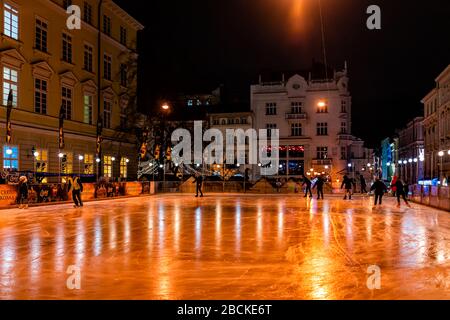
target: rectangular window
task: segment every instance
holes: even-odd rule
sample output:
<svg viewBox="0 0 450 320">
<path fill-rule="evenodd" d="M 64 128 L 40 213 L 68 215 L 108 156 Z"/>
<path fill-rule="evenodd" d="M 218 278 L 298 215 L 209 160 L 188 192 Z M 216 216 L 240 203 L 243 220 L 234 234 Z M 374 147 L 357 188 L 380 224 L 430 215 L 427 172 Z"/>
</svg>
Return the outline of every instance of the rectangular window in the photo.
<svg viewBox="0 0 450 320">
<path fill-rule="evenodd" d="M 327 159 L 328 157 L 328 147 L 318 147 L 316 148 L 317 152 L 317 159 Z"/>
<path fill-rule="evenodd" d="M 324 136 L 328 135 L 328 128 L 327 123 L 317 123 L 317 135 L 320 136 Z"/>
<path fill-rule="evenodd" d="M 346 160 L 347 158 L 347 149 L 344 145 L 342 148 L 341 146 L 341 160 Z"/>
<path fill-rule="evenodd" d="M 46 114 L 47 108 L 47 81 L 45 80 L 40 79 L 36 78 L 35 81 L 35 101 L 34 99 L 35 111 L 37 113 Z"/>
<path fill-rule="evenodd" d="M 72 89 L 63 86 L 62 89 L 62 105 L 65 115 L 65 119 L 67 120 L 71 120 L 72 118 Z"/>
<path fill-rule="evenodd" d="M 347 134 L 347 123 L 345 122 L 341 122 L 341 134 Z"/>
<path fill-rule="evenodd" d="M 93 71 L 93 50 L 92 46 L 85 44 L 84 47 L 84 70 L 91 72 Z"/>
<path fill-rule="evenodd" d="M 320 101 L 317 106 L 317 113 L 328 113 L 328 106 L 327 102 L 321 101 Z"/>
<path fill-rule="evenodd" d="M 83 10 L 84 12 L 83 19 L 86 23 L 91 24 L 92 24 L 92 7 L 88 2 L 84 1 L 84 5 Z"/>
<path fill-rule="evenodd" d="M 128 159 L 124 157 L 122 157 L 120 161 L 120 177 L 123 178 L 127 178 L 127 171 Z"/>
<path fill-rule="evenodd" d="M 121 86 L 126 87 L 127 87 L 128 83 L 128 78 L 127 65 L 125 64 L 121 64 L 120 67 L 120 78 Z"/>
<path fill-rule="evenodd" d="M 48 151 L 45 149 L 36 149 L 35 152 L 36 152 L 35 157 L 35 171 L 38 173 L 44 173 L 48 172 Z M 47 183 L 47 178 L 43 178 L 40 183 Z"/>
<path fill-rule="evenodd" d="M 18 88 L 18 71 L 14 69 L 8 67 L 4 67 L 3 70 L 3 105 L 7 105 L 9 93 L 12 89 L 13 99 L 13 106 L 17 108 Z"/>
<path fill-rule="evenodd" d="M 112 178 L 112 165 L 113 161 L 112 160 L 112 156 L 104 156 L 103 159 L 103 171 L 104 177 Z"/>
<path fill-rule="evenodd" d="M 40 51 L 47 52 L 47 41 L 48 27 L 47 23 L 39 19 L 36 19 L 35 34 L 35 48 Z"/>
<path fill-rule="evenodd" d="M 302 127 L 300 123 L 295 123 L 291 124 L 291 136 L 302 136 Z"/>
<path fill-rule="evenodd" d="M 19 15 L 18 9 L 6 3 L 4 3 L 4 29 L 3 33 L 7 36 L 16 40 L 20 39 L 19 38 Z"/>
<path fill-rule="evenodd" d="M 113 79 L 112 78 L 112 57 L 106 54 L 104 54 L 104 79 L 109 80 Z"/>
<path fill-rule="evenodd" d="M 3 146 L 3 169 L 12 170 L 18 170 L 19 168 L 19 161 L 18 163 L 19 155 L 19 150 L 17 146 Z"/>
<path fill-rule="evenodd" d="M 301 114 L 302 112 L 302 102 L 291 102 L 291 113 L 296 114 Z"/>
<path fill-rule="evenodd" d="M 121 26 L 120 29 L 120 43 L 124 45 L 125 47 L 127 44 L 127 30 L 126 28 Z"/>
<path fill-rule="evenodd" d="M 276 115 L 277 113 L 277 104 L 275 103 L 266 103 L 266 115 Z"/>
<path fill-rule="evenodd" d="M 122 109 L 120 116 L 120 127 L 121 129 L 125 129 L 127 126 L 127 117 L 124 109 Z"/>
<path fill-rule="evenodd" d="M 111 102 L 105 100 L 104 102 L 104 106 L 103 123 L 103 127 L 108 129 L 111 128 L 111 108 L 112 110 Z"/>
<path fill-rule="evenodd" d="M 277 127 L 277 125 L 275 124 L 266 124 L 267 133 L 267 137 L 271 137 L 272 135 L 272 130 L 276 129 Z"/>
<path fill-rule="evenodd" d="M 344 100 L 342 100 L 341 103 L 341 113 L 347 113 L 347 102 Z"/>
<path fill-rule="evenodd" d="M 111 36 L 111 18 L 105 15 L 103 17 L 103 32 L 109 36 Z"/>
<path fill-rule="evenodd" d="M 84 163 L 83 174 L 93 174 L 94 172 L 94 155 L 92 154 L 85 154 L 84 157 Z"/>
<path fill-rule="evenodd" d="M 93 103 L 93 96 L 91 95 L 84 95 L 84 104 L 83 102 L 84 108 L 83 113 L 84 115 L 83 120 L 84 118 L 84 123 L 91 125 L 92 125 L 92 121 Z"/>
<path fill-rule="evenodd" d="M 71 174 L 73 171 L 73 153 L 69 152 L 65 154 L 64 154 L 62 158 L 61 159 L 61 173 L 66 174 Z"/>
<path fill-rule="evenodd" d="M 72 63 L 72 38 L 70 35 L 63 33 L 62 38 L 62 59 L 65 61 L 69 63 Z"/>
</svg>

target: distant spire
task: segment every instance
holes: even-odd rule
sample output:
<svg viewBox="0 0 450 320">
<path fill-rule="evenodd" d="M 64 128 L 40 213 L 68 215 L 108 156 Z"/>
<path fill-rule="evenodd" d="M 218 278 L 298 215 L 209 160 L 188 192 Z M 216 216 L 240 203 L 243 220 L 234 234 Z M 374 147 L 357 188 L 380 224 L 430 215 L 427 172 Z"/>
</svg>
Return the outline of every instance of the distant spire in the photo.
<svg viewBox="0 0 450 320">
<path fill-rule="evenodd" d="M 259 74 L 259 84 L 262 84 L 262 76 L 263 75 Z"/>
<path fill-rule="evenodd" d="M 347 75 L 348 65 L 347 67 L 347 62 L 345 59 L 344 66 L 344 71 Z"/>
<path fill-rule="evenodd" d="M 311 80 L 312 76 L 311 71 L 309 71 L 308 78 L 308 82 L 311 83 Z"/>
<path fill-rule="evenodd" d="M 286 74 L 282 73 L 282 81 L 284 84 L 285 80 L 285 75 Z"/>
</svg>

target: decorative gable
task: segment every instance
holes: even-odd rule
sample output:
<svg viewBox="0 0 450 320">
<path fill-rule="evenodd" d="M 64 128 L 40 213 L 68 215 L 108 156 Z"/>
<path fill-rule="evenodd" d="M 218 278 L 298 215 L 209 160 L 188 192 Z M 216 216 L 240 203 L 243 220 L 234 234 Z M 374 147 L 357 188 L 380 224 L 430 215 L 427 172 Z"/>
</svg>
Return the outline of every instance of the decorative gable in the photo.
<svg viewBox="0 0 450 320">
<path fill-rule="evenodd" d="M 18 69 L 21 69 L 24 63 L 26 63 L 26 59 L 23 56 L 18 50 L 14 49 L 7 49 L 0 52 L 0 62 L 5 65 Z"/>
</svg>

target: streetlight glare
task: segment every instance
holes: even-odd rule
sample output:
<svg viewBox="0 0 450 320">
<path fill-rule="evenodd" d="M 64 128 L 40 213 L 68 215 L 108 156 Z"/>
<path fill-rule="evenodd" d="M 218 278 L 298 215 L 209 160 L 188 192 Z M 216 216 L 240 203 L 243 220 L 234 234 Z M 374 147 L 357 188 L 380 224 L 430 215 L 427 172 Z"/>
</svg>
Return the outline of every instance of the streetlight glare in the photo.
<svg viewBox="0 0 450 320">
<path fill-rule="evenodd" d="M 85 158 L 81 155 L 80 154 L 78 158 L 80 161 L 84 159 Z"/>
<path fill-rule="evenodd" d="M 63 158 L 64 154 L 63 153 L 59 153 L 58 156 L 59 158 Z"/>
<path fill-rule="evenodd" d="M 438 154 L 439 158 L 440 157 L 444 156 L 444 152 L 443 151 L 439 151 Z"/>
<path fill-rule="evenodd" d="M 166 103 L 165 102 L 162 106 L 163 111 L 164 110 L 168 110 L 170 108 L 168 104 Z"/>
<path fill-rule="evenodd" d="M 35 151 L 33 155 L 34 155 L 35 159 L 36 158 L 39 156 L 39 152 Z"/>
</svg>

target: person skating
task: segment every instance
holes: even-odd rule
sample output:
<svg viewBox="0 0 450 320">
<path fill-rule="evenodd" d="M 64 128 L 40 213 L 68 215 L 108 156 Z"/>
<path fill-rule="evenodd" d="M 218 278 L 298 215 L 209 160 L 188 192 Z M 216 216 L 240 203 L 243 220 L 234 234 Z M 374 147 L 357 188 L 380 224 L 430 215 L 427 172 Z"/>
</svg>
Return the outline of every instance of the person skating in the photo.
<svg viewBox="0 0 450 320">
<path fill-rule="evenodd" d="M 202 189 L 203 177 L 200 173 L 197 172 L 194 177 L 194 183 L 196 183 L 196 196 L 194 197 L 198 197 L 199 191 L 200 193 L 200 197 L 203 197 Z"/>
<path fill-rule="evenodd" d="M 349 200 L 351 200 L 353 183 L 352 179 L 350 179 L 346 174 L 343 178 L 343 183 L 342 181 L 341 189 L 345 187 L 345 193 L 344 200 L 346 200 L 348 194 Z"/>
<path fill-rule="evenodd" d="M 370 189 L 370 191 L 376 191 L 374 192 L 375 196 L 374 203 L 374 209 L 377 205 L 377 203 L 380 205 L 382 205 L 382 198 L 385 192 L 387 192 L 387 186 L 377 177 L 375 182 L 373 184 Z"/>
<path fill-rule="evenodd" d="M 367 193 L 366 186 L 367 188 L 366 181 L 363 175 L 361 173 L 360 178 L 361 194 L 366 193 Z"/>
<path fill-rule="evenodd" d="M 303 176 L 303 182 L 302 186 L 306 186 L 305 191 L 304 197 L 308 197 L 307 196 L 309 192 L 310 198 L 312 198 L 312 192 L 311 188 L 312 182 L 305 176 Z"/>
<path fill-rule="evenodd" d="M 398 176 L 394 176 L 391 182 L 391 188 L 393 197 L 396 197 L 396 190 L 397 192 L 396 183 L 398 178 L 396 177 Z"/>
<path fill-rule="evenodd" d="M 18 192 L 18 197 L 19 209 L 27 209 L 28 207 L 28 181 L 26 177 L 25 176 L 21 176 L 19 179 Z"/>
<path fill-rule="evenodd" d="M 316 178 L 316 181 L 313 187 L 313 189 L 317 187 L 317 199 L 324 199 L 323 190 L 324 183 L 325 183 L 323 179 L 320 176 Z"/>
<path fill-rule="evenodd" d="M 74 203 L 74 207 L 78 207 L 80 206 L 82 207 L 83 205 L 81 197 L 81 193 L 83 192 L 83 186 L 81 180 L 78 176 L 74 175 L 73 177 L 69 178 L 69 191 L 72 190 L 72 198 Z"/>
<path fill-rule="evenodd" d="M 400 197 L 402 197 L 405 203 L 408 207 L 411 207 L 409 203 L 406 198 L 404 189 L 404 185 L 401 179 L 397 179 L 395 185 L 396 189 L 397 203 L 397 208 L 401 207 L 400 206 Z"/>
</svg>

